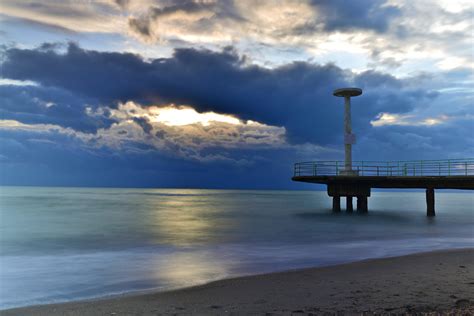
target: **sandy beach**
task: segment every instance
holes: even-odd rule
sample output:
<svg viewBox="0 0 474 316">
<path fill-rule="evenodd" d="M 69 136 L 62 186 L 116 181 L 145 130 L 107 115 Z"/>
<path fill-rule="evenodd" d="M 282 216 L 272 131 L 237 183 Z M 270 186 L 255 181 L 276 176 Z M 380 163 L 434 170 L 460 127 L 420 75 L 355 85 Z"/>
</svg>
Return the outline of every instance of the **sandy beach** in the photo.
<svg viewBox="0 0 474 316">
<path fill-rule="evenodd" d="M 305 315 L 340 312 L 345 313 L 409 313 L 413 314 L 441 312 L 445 313 L 454 312 L 459 314 L 472 313 L 474 305 L 474 249 L 463 249 L 416 254 L 405 256 L 362 261 L 348 264 L 319 268 L 313 268 L 222 280 L 199 286 L 172 291 L 110 298 L 106 299 L 37 306 L 7 310 L 1 312 L 3 316 L 12 315 L 155 315 L 166 314 L 185 315 L 189 314 L 208 315 L 235 314 L 294 315 Z"/>
</svg>

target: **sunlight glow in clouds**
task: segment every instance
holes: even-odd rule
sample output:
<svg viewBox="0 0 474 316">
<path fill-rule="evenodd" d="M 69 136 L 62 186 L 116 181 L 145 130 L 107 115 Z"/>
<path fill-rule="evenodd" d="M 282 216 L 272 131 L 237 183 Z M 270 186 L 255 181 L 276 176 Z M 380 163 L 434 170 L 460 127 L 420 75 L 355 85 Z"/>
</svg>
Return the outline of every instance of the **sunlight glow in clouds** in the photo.
<svg viewBox="0 0 474 316">
<path fill-rule="evenodd" d="M 214 122 L 219 122 L 237 125 L 241 124 L 241 120 L 229 115 L 219 114 L 212 112 L 200 113 L 192 108 L 186 107 L 179 107 L 171 106 L 162 108 L 154 107 L 150 109 L 151 118 L 149 119 L 153 122 L 160 122 L 168 126 L 180 126 L 194 124 L 198 123 L 204 126 L 208 126 Z"/>
<path fill-rule="evenodd" d="M 116 122 L 107 127 L 101 128 L 92 133 L 52 124 L 28 124 L 13 120 L 0 120 L 0 131 L 21 131 L 28 134 L 30 139 L 54 144 L 59 137 L 67 137 L 71 144 L 78 144 L 87 150 L 95 150 L 101 148 L 107 148 L 117 151 L 136 154 L 154 150 L 171 156 L 200 161 L 232 161 L 236 163 L 242 163 L 239 159 L 235 160 L 230 153 L 231 150 L 287 148 L 291 145 L 286 142 L 286 128 L 268 125 L 254 121 L 243 121 L 233 116 L 211 112 L 199 113 L 193 107 L 169 105 L 161 107 L 154 106 L 148 107 L 130 101 L 125 103 L 119 103 L 118 108 L 101 107 L 95 110 L 87 108 L 87 116 L 102 118 L 107 117 Z M 244 159 L 246 164 L 254 159 L 250 156 Z M 319 147 L 312 147 L 307 150 L 319 150 Z M 213 149 L 220 148 L 216 153 Z"/>
</svg>

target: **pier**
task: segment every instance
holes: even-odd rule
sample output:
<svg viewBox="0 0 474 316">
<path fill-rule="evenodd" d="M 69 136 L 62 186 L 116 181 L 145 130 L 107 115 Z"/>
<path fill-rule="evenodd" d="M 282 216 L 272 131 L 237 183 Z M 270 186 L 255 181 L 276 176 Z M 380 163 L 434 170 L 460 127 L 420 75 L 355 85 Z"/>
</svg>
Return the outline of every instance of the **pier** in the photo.
<svg viewBox="0 0 474 316">
<path fill-rule="evenodd" d="M 345 161 L 326 161 L 302 162 L 294 164 L 294 174 L 291 180 L 310 183 L 326 184 L 328 195 L 333 198 L 333 212 L 341 212 L 341 197 L 346 197 L 346 212 L 353 212 L 353 198 L 357 199 L 357 211 L 365 214 L 368 210 L 368 198 L 370 197 L 372 188 L 417 189 L 426 189 L 427 216 L 435 216 L 435 189 L 451 189 L 474 190 L 474 159 L 452 159 L 446 160 L 398 161 L 358 161 L 352 162 L 352 169 L 356 175 L 344 175 Z"/>
<path fill-rule="evenodd" d="M 352 133 L 351 118 L 351 98 L 362 95 L 362 90 L 358 88 L 343 88 L 334 90 L 333 95 L 344 98 L 344 147 L 345 157 L 344 161 L 322 161 L 300 162 L 294 165 L 293 181 L 322 184 L 327 184 L 327 193 L 333 200 L 333 212 L 341 212 L 341 196 L 346 198 L 346 212 L 353 212 L 353 198 L 357 199 L 357 211 L 361 213 L 368 213 L 368 198 L 370 197 L 372 188 L 419 189 L 426 189 L 427 216 L 435 216 L 435 189 L 451 189 L 474 190 L 474 159 L 421 160 L 401 161 L 352 161 L 352 147 L 356 142 L 356 136 Z"/>
</svg>

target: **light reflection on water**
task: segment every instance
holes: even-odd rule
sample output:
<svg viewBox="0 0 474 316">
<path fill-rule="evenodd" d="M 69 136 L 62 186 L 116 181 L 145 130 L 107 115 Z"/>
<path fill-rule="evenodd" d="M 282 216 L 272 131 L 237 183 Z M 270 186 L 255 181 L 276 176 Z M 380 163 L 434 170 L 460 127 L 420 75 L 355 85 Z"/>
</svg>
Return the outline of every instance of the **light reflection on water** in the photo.
<svg viewBox="0 0 474 316">
<path fill-rule="evenodd" d="M 425 198 L 423 192 L 374 192 L 369 201 L 369 215 L 331 214 L 330 201 L 325 192 L 192 190 L 60 188 L 19 188 L 1 187 L 0 192 L 0 283 L 0 307 L 8 307 L 92 297 L 149 289 L 169 289 L 198 284 L 226 277 L 345 262 L 374 257 L 396 255 L 426 250 L 473 246 L 474 196 L 468 193 L 436 193 L 437 218 L 429 219 L 425 216 Z"/>
<path fill-rule="evenodd" d="M 175 254 L 167 260 L 164 261 L 157 258 L 154 273 L 154 278 L 168 284 L 178 285 L 172 287 L 180 287 L 189 286 L 197 284 L 205 283 L 211 280 L 228 277 L 229 273 L 225 263 L 210 256 L 204 252 L 183 252 Z"/>
<path fill-rule="evenodd" d="M 193 201 L 199 198 L 193 197 L 192 199 L 182 200 L 169 200 L 161 201 L 157 199 L 151 199 L 150 203 L 152 210 L 150 213 L 150 229 L 155 243 L 166 243 L 175 246 L 187 246 L 204 243 L 211 240 L 214 237 L 210 234 L 213 228 L 220 224 L 221 220 L 217 217 L 210 216 L 209 212 L 216 212 L 202 201 Z M 206 201 L 206 196 L 202 198 Z"/>
</svg>

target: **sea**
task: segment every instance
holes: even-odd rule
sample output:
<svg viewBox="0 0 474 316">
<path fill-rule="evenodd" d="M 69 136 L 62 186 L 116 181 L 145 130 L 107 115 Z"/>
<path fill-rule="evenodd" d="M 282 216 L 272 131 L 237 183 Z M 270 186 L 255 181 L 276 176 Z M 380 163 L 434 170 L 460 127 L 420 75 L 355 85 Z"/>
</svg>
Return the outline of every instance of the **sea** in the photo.
<svg viewBox="0 0 474 316">
<path fill-rule="evenodd" d="M 173 289 L 191 286 L 225 278 L 310 267 L 324 266 L 361 260 L 436 250 L 474 247 L 474 194 L 469 191 L 436 191 L 436 218 L 426 218 L 425 192 L 421 191 L 397 191 L 371 192 L 368 214 L 347 213 L 333 214 L 331 210 L 331 200 L 324 191 L 289 191 L 169 189 L 64 188 L 48 187 L 0 187 L 0 309 L 24 306 L 112 296 L 131 293 Z"/>
</svg>

